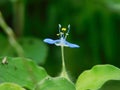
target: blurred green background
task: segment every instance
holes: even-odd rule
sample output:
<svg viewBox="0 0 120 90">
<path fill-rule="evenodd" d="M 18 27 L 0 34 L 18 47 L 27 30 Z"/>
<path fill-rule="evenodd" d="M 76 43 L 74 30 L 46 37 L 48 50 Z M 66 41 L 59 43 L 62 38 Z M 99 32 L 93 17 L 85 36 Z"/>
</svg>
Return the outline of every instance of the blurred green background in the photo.
<svg viewBox="0 0 120 90">
<path fill-rule="evenodd" d="M 60 47 L 58 47 L 54 45 L 48 45 L 43 43 L 42 40 L 45 38 L 59 39 L 56 35 L 58 32 L 58 24 L 60 24 L 64 27 L 67 27 L 68 24 L 72 25 L 71 26 L 71 30 L 69 35 L 67 39 L 67 41 L 80 45 L 81 47 L 77 49 L 65 48 L 65 57 L 66 67 L 68 72 L 73 80 L 74 81 L 75 81 L 79 74 L 83 71 L 87 69 L 89 69 L 93 66 L 97 64 L 111 64 L 120 67 L 120 41 L 119 43 L 120 35 L 119 37 L 120 31 L 120 0 L 0 0 L 0 10 L 2 13 L 8 25 L 13 28 L 14 31 L 17 39 L 25 37 L 32 37 L 37 39 L 37 41 L 33 39 L 31 40 L 36 42 L 33 49 L 30 42 L 27 43 L 28 39 L 24 41 L 25 45 L 21 45 L 26 49 L 27 47 L 27 51 L 26 53 L 33 52 L 35 54 L 31 53 L 28 55 L 33 55 L 33 59 L 37 59 L 42 57 L 42 62 L 37 61 L 38 64 L 44 67 L 51 76 L 55 76 L 59 74 L 61 70 L 61 54 Z M 11 54 L 11 49 L 6 49 L 8 53 L 3 55 L 3 53 L 5 49 L 3 49 L 4 45 L 2 47 L 2 42 L 6 41 L 4 39 L 0 39 L 1 40 L 0 45 L 0 56 L 17 56 L 16 54 L 12 55 Z M 5 31 L 4 33 L 1 27 L 0 30 L 0 35 L 7 37 L 5 33 Z M 41 44 L 42 46 L 38 52 L 36 51 Z M 42 48 L 46 48 L 43 51 Z M 40 41 L 41 43 L 38 42 Z"/>
</svg>

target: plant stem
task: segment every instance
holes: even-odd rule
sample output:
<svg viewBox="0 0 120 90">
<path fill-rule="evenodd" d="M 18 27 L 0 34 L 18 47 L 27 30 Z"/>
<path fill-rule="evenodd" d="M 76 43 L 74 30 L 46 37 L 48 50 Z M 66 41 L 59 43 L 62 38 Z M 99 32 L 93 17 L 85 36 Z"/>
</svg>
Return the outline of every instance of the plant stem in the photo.
<svg viewBox="0 0 120 90">
<path fill-rule="evenodd" d="M 15 33 L 17 36 L 18 37 L 22 36 L 24 27 L 24 20 L 25 6 L 25 1 L 23 0 L 11 0 L 13 8 L 13 27 L 15 31 Z"/>
<path fill-rule="evenodd" d="M 61 46 L 61 50 L 62 60 L 62 68 L 61 77 L 64 77 L 68 79 L 69 80 L 68 74 L 67 74 L 65 65 L 64 54 L 64 46 Z"/>
<path fill-rule="evenodd" d="M 1 27 L 7 35 L 8 37 L 9 42 L 14 49 L 15 49 L 18 55 L 19 56 L 23 57 L 24 55 L 23 49 L 22 48 L 16 40 L 14 36 L 14 33 L 12 29 L 8 26 L 4 20 L 1 12 L 0 13 L 0 25 Z"/>
</svg>

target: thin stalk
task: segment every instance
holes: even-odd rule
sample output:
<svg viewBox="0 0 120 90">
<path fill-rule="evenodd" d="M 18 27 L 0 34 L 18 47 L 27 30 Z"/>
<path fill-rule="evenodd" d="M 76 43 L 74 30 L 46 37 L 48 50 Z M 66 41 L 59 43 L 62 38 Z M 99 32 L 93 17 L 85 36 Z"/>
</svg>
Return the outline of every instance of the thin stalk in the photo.
<svg viewBox="0 0 120 90">
<path fill-rule="evenodd" d="M 24 21 L 25 7 L 25 1 L 23 0 L 11 0 L 13 8 L 13 27 L 15 31 L 15 33 L 17 36 L 18 37 L 22 36 L 23 34 L 24 25 Z"/>
<path fill-rule="evenodd" d="M 0 25 L 1 27 L 7 35 L 9 40 L 9 42 L 11 45 L 16 51 L 19 56 L 23 57 L 24 56 L 24 52 L 22 48 L 16 40 L 14 34 L 13 30 L 8 26 L 4 20 L 2 15 L 0 11 Z"/>
<path fill-rule="evenodd" d="M 64 54 L 64 46 L 61 46 L 61 50 L 62 60 L 62 68 L 61 77 L 64 77 L 68 79 L 69 80 L 68 74 L 67 74 L 65 65 Z"/>
</svg>

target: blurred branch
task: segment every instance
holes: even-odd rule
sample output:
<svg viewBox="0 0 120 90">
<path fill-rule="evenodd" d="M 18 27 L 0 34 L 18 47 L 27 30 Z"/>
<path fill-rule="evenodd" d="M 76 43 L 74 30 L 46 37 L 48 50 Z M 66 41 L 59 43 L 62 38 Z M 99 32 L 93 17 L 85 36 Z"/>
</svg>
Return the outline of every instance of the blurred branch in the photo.
<svg viewBox="0 0 120 90">
<path fill-rule="evenodd" d="M 13 25 L 15 32 L 15 33 L 17 36 L 21 36 L 23 34 L 24 24 L 24 19 L 25 5 L 25 0 L 11 0 L 13 8 Z"/>
<path fill-rule="evenodd" d="M 5 33 L 7 34 L 9 42 L 14 49 L 15 49 L 19 56 L 23 57 L 24 56 L 23 49 L 22 48 L 16 40 L 14 36 L 14 33 L 12 29 L 8 26 L 3 18 L 1 11 L 0 14 L 0 25 Z"/>
</svg>

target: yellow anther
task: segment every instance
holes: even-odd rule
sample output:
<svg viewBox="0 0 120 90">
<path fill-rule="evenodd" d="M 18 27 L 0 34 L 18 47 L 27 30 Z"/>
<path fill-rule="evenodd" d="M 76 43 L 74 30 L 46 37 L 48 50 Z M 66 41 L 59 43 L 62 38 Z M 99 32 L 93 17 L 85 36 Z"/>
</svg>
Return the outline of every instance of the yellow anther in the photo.
<svg viewBox="0 0 120 90">
<path fill-rule="evenodd" d="M 65 31 L 66 31 L 66 28 L 63 28 L 60 30 Z"/>
<path fill-rule="evenodd" d="M 57 34 L 58 37 L 60 34 Z"/>
</svg>

